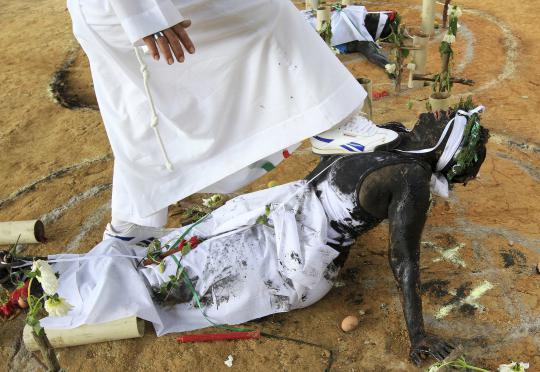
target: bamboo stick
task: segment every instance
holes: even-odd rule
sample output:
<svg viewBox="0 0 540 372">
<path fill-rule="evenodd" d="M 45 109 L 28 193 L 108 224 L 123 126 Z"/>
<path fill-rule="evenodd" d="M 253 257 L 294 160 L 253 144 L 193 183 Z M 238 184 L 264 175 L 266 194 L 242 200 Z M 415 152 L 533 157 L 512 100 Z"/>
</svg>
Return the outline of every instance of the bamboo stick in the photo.
<svg viewBox="0 0 540 372">
<path fill-rule="evenodd" d="M 362 108 L 361 111 L 367 114 L 368 115 L 368 119 L 372 120 L 372 82 L 370 79 L 366 78 L 358 78 L 357 80 L 367 92 L 367 95 Z"/>
<path fill-rule="evenodd" d="M 317 9 L 319 5 L 319 1 L 317 0 L 305 0 L 305 10 L 310 10 Z"/>
<path fill-rule="evenodd" d="M 322 6 L 317 9 L 317 22 L 316 29 L 317 31 L 321 30 L 324 21 L 329 22 L 330 22 L 330 8 L 327 6 Z"/>
<path fill-rule="evenodd" d="M 426 70 L 427 52 L 427 48 L 429 37 L 426 35 L 413 35 L 413 48 L 415 48 L 413 52 L 413 58 L 412 60 L 415 66 L 413 70 L 410 71 L 409 77 L 408 88 L 417 88 L 423 86 L 423 82 L 415 81 L 413 77 L 414 74 L 425 74 Z"/>
<path fill-rule="evenodd" d="M 432 35 L 434 31 L 434 10 L 435 0 L 423 0 L 422 11 L 422 31 L 428 35 Z"/>
<path fill-rule="evenodd" d="M 39 220 L 29 220 L 27 221 L 22 221 L 0 222 L 0 245 L 20 243 L 23 244 L 28 244 L 44 242 L 45 241 L 44 224 Z"/>
<path fill-rule="evenodd" d="M 127 318 L 101 324 L 85 325 L 71 329 L 56 329 L 46 328 L 45 331 L 52 347 L 56 349 L 66 347 L 91 344 L 102 342 L 142 337 L 144 334 L 144 321 L 135 317 Z M 23 340 L 26 347 L 29 351 L 37 351 L 41 349 L 32 335 L 32 328 L 26 325 L 23 331 Z"/>
</svg>

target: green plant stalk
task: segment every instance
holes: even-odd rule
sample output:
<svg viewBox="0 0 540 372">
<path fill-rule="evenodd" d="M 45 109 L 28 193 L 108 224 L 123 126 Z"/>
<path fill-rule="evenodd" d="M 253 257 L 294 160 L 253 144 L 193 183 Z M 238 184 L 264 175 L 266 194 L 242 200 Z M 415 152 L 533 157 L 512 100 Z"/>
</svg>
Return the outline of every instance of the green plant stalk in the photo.
<svg viewBox="0 0 540 372">
<path fill-rule="evenodd" d="M 31 333 L 35 341 L 38 346 L 49 371 L 56 372 L 62 371 L 55 352 L 48 338 L 44 329 L 40 325 L 39 320 L 35 319 L 40 308 L 41 301 L 45 298 L 45 294 L 38 299 L 34 300 L 35 297 L 31 295 L 31 289 L 34 278 L 30 278 L 28 289 L 27 299 L 29 307 L 26 322 L 32 328 Z"/>
</svg>

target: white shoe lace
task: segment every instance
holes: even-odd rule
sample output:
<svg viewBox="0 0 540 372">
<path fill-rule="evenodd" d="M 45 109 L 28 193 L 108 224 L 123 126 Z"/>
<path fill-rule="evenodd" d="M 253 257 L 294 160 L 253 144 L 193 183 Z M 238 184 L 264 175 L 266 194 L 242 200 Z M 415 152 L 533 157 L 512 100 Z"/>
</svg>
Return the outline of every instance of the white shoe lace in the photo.
<svg viewBox="0 0 540 372">
<path fill-rule="evenodd" d="M 362 116 L 355 116 L 354 118 L 340 128 L 341 130 L 350 132 L 360 136 L 370 136 L 374 135 L 378 131 L 378 127 L 374 123 L 368 119 Z"/>
</svg>

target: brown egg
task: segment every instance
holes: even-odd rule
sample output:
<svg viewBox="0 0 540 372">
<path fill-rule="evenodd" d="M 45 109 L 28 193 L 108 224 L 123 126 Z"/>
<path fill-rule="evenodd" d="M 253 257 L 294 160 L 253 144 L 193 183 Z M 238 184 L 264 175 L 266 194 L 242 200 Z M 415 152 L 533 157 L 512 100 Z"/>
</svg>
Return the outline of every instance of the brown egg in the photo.
<svg viewBox="0 0 540 372">
<path fill-rule="evenodd" d="M 348 316 L 343 319 L 341 323 L 341 327 L 344 332 L 350 332 L 354 330 L 358 327 L 359 321 L 357 317 L 353 316 Z"/>
<path fill-rule="evenodd" d="M 21 296 L 21 297 L 18 298 L 18 306 L 22 309 L 26 309 L 28 307 L 28 303 L 27 303 L 26 299 Z"/>
</svg>

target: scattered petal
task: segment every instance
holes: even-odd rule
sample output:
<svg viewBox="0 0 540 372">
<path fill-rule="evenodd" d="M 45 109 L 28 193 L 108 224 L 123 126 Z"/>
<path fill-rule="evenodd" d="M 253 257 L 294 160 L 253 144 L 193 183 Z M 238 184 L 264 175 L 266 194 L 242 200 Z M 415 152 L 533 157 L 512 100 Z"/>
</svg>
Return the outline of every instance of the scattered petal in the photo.
<svg viewBox="0 0 540 372">
<path fill-rule="evenodd" d="M 228 355 L 227 359 L 224 362 L 224 363 L 228 368 L 232 368 L 234 359 L 232 355 Z"/>
<path fill-rule="evenodd" d="M 519 362 L 513 362 L 509 364 L 501 364 L 498 369 L 499 372 L 525 372 L 525 370 L 529 368 L 529 363 Z"/>
</svg>

